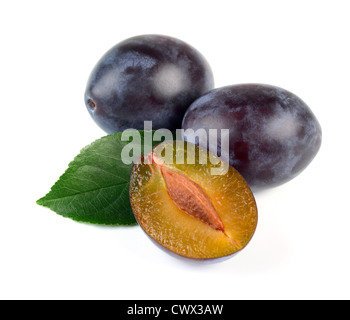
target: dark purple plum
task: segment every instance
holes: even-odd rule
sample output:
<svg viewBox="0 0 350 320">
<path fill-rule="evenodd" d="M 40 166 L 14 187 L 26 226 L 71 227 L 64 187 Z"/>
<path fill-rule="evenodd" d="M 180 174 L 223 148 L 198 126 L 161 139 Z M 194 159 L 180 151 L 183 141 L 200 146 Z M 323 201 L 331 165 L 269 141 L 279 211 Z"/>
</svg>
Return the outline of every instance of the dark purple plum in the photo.
<svg viewBox="0 0 350 320">
<path fill-rule="evenodd" d="M 183 129 L 191 129 L 195 131 L 203 127 L 208 133 L 208 129 L 229 129 L 229 163 L 240 172 L 254 190 L 280 185 L 292 179 L 305 169 L 315 156 L 320 148 L 322 135 L 320 124 L 310 109 L 299 97 L 288 91 L 275 86 L 259 84 L 241 84 L 216 89 L 197 99 L 188 109 L 183 120 Z M 195 142 L 196 136 L 189 131 L 185 135 L 186 140 Z M 217 147 L 220 154 L 220 139 Z"/>
<path fill-rule="evenodd" d="M 129 128 L 144 129 L 144 121 L 152 121 L 152 126 L 154 130 L 163 128 L 174 130 L 180 128 L 183 116 L 190 104 L 196 99 L 213 88 L 214 84 L 212 72 L 209 65 L 203 56 L 195 49 L 181 40 L 161 35 L 144 35 L 127 39 L 111 48 L 100 60 L 93 70 L 89 78 L 85 94 L 85 102 L 88 110 L 95 122 L 107 133 L 122 131 Z"/>
</svg>

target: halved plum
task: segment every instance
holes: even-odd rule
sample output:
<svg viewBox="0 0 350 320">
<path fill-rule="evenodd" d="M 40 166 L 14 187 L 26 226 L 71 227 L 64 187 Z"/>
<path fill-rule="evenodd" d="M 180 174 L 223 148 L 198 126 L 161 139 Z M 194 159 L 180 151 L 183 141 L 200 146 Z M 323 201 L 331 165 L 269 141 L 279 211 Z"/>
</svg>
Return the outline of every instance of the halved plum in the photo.
<svg viewBox="0 0 350 320">
<path fill-rule="evenodd" d="M 151 153 L 145 156 L 137 163 L 132 168 L 130 184 L 130 201 L 136 219 L 143 230 L 153 239 L 164 247 L 182 256 L 197 259 L 207 259 L 227 256 L 243 249 L 251 239 L 257 226 L 257 209 L 254 197 L 248 185 L 241 175 L 233 168 L 208 151 L 200 148 L 190 143 L 181 141 L 166 141 L 156 146 Z"/>
</svg>

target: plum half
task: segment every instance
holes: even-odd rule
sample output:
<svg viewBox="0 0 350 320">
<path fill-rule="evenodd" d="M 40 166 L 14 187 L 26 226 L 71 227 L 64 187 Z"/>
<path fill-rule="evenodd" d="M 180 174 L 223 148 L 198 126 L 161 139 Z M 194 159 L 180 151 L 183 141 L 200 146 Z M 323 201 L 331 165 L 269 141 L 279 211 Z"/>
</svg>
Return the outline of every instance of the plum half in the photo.
<svg viewBox="0 0 350 320">
<path fill-rule="evenodd" d="M 310 108 L 296 95 L 284 89 L 270 85 L 260 84 L 239 84 L 215 89 L 196 100 L 189 108 L 184 117 L 182 127 L 185 131 L 184 138 L 196 144 L 196 130 L 203 129 L 206 134 L 211 129 L 229 129 L 229 148 L 227 161 L 240 172 L 253 190 L 257 190 L 280 185 L 292 179 L 305 169 L 316 155 L 321 145 L 322 133 L 320 125 Z M 208 149 L 215 153 L 220 151 L 220 141 L 214 151 L 209 144 Z"/>
<path fill-rule="evenodd" d="M 127 39 L 112 47 L 98 62 L 91 73 L 86 87 L 85 98 L 85 103 L 88 111 L 94 120 L 108 134 L 132 128 L 140 130 L 144 129 L 144 121 L 152 121 L 153 129 L 165 128 L 173 131 L 181 127 L 182 118 L 188 107 L 194 100 L 213 88 L 214 84 L 213 75 L 209 64 L 200 52 L 186 43 L 178 39 L 161 35 L 143 35 Z"/>
<path fill-rule="evenodd" d="M 177 254 L 186 257 L 196 259 L 206 259 L 217 258 L 230 255 L 243 249 L 251 239 L 257 226 L 257 206 L 253 195 L 248 185 L 240 174 L 233 168 L 206 150 L 187 142 L 173 141 L 167 141 L 158 145 L 137 163 L 132 168 L 130 184 L 130 203 L 137 221 L 146 234 L 164 247 Z"/>
</svg>

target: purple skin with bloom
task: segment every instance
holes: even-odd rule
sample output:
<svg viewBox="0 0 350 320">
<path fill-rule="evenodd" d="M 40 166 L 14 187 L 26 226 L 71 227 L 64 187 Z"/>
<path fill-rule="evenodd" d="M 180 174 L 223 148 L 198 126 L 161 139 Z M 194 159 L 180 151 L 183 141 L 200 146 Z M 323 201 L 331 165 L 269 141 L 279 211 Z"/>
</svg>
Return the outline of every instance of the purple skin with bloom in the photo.
<svg viewBox="0 0 350 320">
<path fill-rule="evenodd" d="M 292 179 L 305 169 L 315 156 L 320 148 L 322 136 L 321 127 L 315 116 L 307 105 L 299 98 L 291 92 L 275 86 L 259 84 L 239 84 L 216 89 L 197 99 L 189 108 L 184 116 L 182 128 L 186 130 L 190 128 L 194 130 L 204 128 L 207 135 L 210 129 L 229 129 L 229 153 L 227 161 L 240 172 L 254 190 L 280 185 Z M 184 136 L 186 140 L 195 143 L 196 136 L 190 133 Z M 220 154 L 220 140 L 217 147 Z M 212 152 L 217 153 L 216 147 Z"/>
<path fill-rule="evenodd" d="M 108 134 L 131 128 L 140 130 L 144 128 L 144 121 L 152 121 L 152 126 L 154 130 L 165 128 L 173 131 L 181 127 L 182 119 L 186 110 L 193 101 L 213 88 L 214 84 L 212 72 L 209 65 L 203 56 L 194 48 L 180 40 L 166 36 L 156 35 L 144 35 L 128 39 L 118 44 L 112 48 L 102 57 L 93 70 L 88 81 L 85 94 L 85 102 L 87 109 L 94 120 Z"/>
</svg>

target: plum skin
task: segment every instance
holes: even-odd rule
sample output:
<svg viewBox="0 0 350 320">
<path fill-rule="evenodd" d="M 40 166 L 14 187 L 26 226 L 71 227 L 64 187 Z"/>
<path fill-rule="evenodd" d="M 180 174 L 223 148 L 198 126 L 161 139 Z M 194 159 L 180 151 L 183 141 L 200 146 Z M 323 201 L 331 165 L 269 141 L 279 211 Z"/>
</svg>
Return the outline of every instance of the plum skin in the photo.
<svg viewBox="0 0 350 320">
<path fill-rule="evenodd" d="M 94 120 L 103 130 L 109 134 L 131 128 L 140 130 L 144 128 L 144 120 L 152 121 L 153 130 L 164 128 L 171 130 L 180 129 L 183 116 L 190 104 L 196 99 L 214 87 L 213 75 L 208 63 L 202 55 L 194 48 L 182 41 L 171 37 L 160 35 L 143 35 L 124 40 L 110 49 L 98 62 L 91 73 L 85 90 L 85 102 L 87 109 Z"/>
<path fill-rule="evenodd" d="M 183 120 L 182 128 L 196 130 L 200 128 L 207 129 L 229 129 L 229 163 L 239 171 L 254 191 L 280 185 L 294 178 L 306 168 L 316 155 L 320 147 L 322 138 L 322 132 L 319 122 L 308 106 L 298 97 L 289 91 L 275 86 L 262 84 L 239 84 L 215 89 L 195 101 L 188 109 Z M 185 135 L 185 139 L 194 143 L 195 136 Z M 220 153 L 220 141 L 217 150 L 210 151 Z"/>
</svg>

